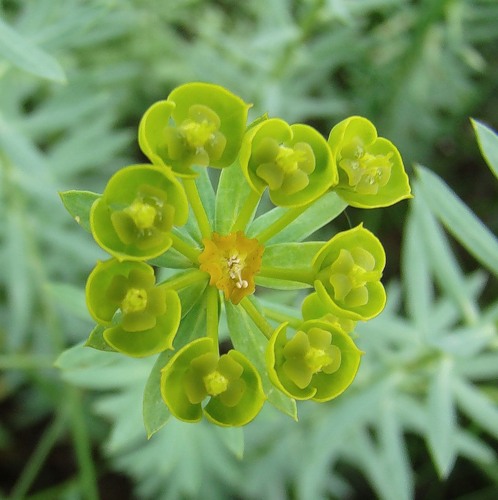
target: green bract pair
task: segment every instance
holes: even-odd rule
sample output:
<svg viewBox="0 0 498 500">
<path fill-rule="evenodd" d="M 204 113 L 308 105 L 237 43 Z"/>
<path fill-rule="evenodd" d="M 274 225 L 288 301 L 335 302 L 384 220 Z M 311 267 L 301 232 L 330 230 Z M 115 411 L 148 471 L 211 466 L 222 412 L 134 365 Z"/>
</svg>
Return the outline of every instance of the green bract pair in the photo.
<svg viewBox="0 0 498 500">
<path fill-rule="evenodd" d="M 140 147 L 151 163 L 128 166 L 113 174 L 102 194 L 74 191 L 61 194 L 66 207 L 83 227 L 90 229 L 97 243 L 112 256 L 109 260 L 99 262 L 88 278 L 86 289 L 87 307 L 97 324 L 86 345 L 135 357 L 158 355 L 144 393 L 144 416 L 147 429 L 159 430 L 170 414 L 183 421 L 196 422 L 203 418 L 222 426 L 243 426 L 255 418 L 266 401 L 297 419 L 296 400 L 329 401 L 345 391 L 355 378 L 362 354 L 354 342 L 355 323 L 373 318 L 381 312 L 387 299 L 381 279 L 386 257 L 380 241 L 362 225 L 333 235 L 328 242 L 302 241 L 336 217 L 349 205 L 366 208 L 387 206 L 412 195 L 399 153 L 390 141 L 378 137 L 374 126 L 364 117 L 350 117 L 332 128 L 328 140 L 312 127 L 263 116 L 247 124 L 249 105 L 223 87 L 205 83 L 190 83 L 173 90 L 167 99 L 153 104 L 142 117 L 138 134 Z M 296 290 L 296 299 L 301 301 L 301 315 L 265 295 L 264 288 Z M 266 189 L 274 207 L 256 218 L 257 208 Z M 216 193 L 206 167 L 221 169 Z M 220 338 L 220 323 L 227 326 L 228 336 Z"/>
</svg>

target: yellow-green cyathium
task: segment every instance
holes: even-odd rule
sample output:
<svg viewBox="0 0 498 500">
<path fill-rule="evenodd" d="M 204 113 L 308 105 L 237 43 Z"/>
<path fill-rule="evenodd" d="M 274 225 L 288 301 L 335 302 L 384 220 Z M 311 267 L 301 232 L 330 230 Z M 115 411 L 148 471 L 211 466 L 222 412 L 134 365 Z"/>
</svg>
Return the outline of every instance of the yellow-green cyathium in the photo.
<svg viewBox="0 0 498 500">
<path fill-rule="evenodd" d="M 248 182 L 252 189 L 261 194 L 267 186 L 270 198 L 275 205 L 288 207 L 305 205 L 317 199 L 328 189 L 337 183 L 337 172 L 334 160 L 323 136 L 310 126 L 302 124 L 289 125 L 281 119 L 273 118 L 264 121 L 249 129 L 244 138 L 240 153 L 240 163 Z"/>
<path fill-rule="evenodd" d="M 164 253 L 172 244 L 171 231 L 174 225 L 181 226 L 188 220 L 188 202 L 182 186 L 168 169 L 150 165 L 133 165 L 121 169 L 111 177 L 101 197 L 93 203 L 90 215 L 90 224 L 94 238 L 100 246 L 118 259 L 147 260 Z"/>
<path fill-rule="evenodd" d="M 399 151 L 392 142 L 382 137 L 378 137 L 376 128 L 368 119 L 358 116 L 352 116 L 340 122 L 332 128 L 328 140 L 333 156 L 338 168 L 339 178 L 339 183 L 336 190 L 341 197 L 352 206 L 362 208 L 373 208 L 389 206 L 403 199 L 410 198 L 411 194 L 408 177 L 405 171 Z"/>
<path fill-rule="evenodd" d="M 221 86 L 198 82 L 183 85 L 173 90 L 166 100 L 155 103 L 145 113 L 139 125 L 139 145 L 151 162 L 171 167 L 177 176 L 196 177 L 193 166 L 224 168 L 232 164 L 236 159 L 245 130 L 249 106 L 241 99 Z"/>
<path fill-rule="evenodd" d="M 162 352 L 173 347 L 173 341 L 181 319 L 181 305 L 177 292 L 156 285 L 153 268 L 144 262 L 128 261 L 119 261 L 115 259 L 99 262 L 89 276 L 86 285 L 86 300 L 89 312 L 98 324 L 104 326 L 103 336 L 106 343 L 115 350 L 134 357 L 143 357 Z"/>
<path fill-rule="evenodd" d="M 296 400 L 328 401 L 339 396 L 353 383 L 363 354 L 355 343 L 362 340 L 355 330 L 357 322 L 370 320 L 382 311 L 387 297 L 381 281 L 386 256 L 380 240 L 362 224 L 333 234 L 328 241 L 305 241 L 317 228 L 324 227 L 348 205 L 364 208 L 383 207 L 412 196 L 399 151 L 389 140 L 379 137 L 371 121 L 354 115 L 332 128 L 328 141 L 313 127 L 264 115 L 248 124 L 248 103 L 219 85 L 198 82 L 181 85 L 146 111 L 138 127 L 138 144 L 151 163 L 126 166 L 113 174 L 101 194 L 80 191 L 61 194 L 67 209 L 85 228 L 89 228 L 95 240 L 111 257 L 97 264 L 86 282 L 86 307 L 97 324 L 85 345 L 134 357 L 158 355 L 145 388 L 143 413 L 147 429 L 159 429 L 171 416 L 191 424 L 203 419 L 220 426 L 244 426 L 255 419 L 266 401 L 297 420 Z M 258 284 L 266 288 L 312 290 L 300 303 L 294 304 L 294 314 L 287 314 L 275 297 L 260 301 Z M 258 213 L 258 206 L 266 191 L 275 207 L 268 213 Z M 219 180 L 212 184 L 206 166 L 221 169 Z"/>
</svg>

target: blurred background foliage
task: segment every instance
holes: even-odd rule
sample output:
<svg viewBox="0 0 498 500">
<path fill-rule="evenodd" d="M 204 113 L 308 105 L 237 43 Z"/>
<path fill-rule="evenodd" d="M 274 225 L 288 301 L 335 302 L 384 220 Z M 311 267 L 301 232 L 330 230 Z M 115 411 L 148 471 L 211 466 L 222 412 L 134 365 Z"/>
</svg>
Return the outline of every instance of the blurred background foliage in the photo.
<svg viewBox="0 0 498 500">
<path fill-rule="evenodd" d="M 498 128 L 498 3 L 494 0 L 130 0 L 0 0 L 0 495 L 13 498 L 272 498 L 459 498 L 492 498 L 498 495 L 496 379 L 498 375 L 496 266 L 467 240 L 467 251 L 446 236 L 439 219 L 453 232 L 438 207 L 444 188 L 432 192 L 431 172 L 420 168 L 415 201 L 383 210 L 347 212 L 353 224 L 364 220 L 386 245 L 391 296 L 388 309 L 381 317 L 358 329 L 361 347 L 367 353 L 355 387 L 335 403 L 300 406 L 300 424 L 267 410 L 245 430 L 245 448 L 241 432 L 172 422 L 146 442 L 141 421 L 141 393 L 151 361 L 118 360 L 90 351 L 85 359 L 60 358 L 65 377 L 52 364 L 64 349 L 84 339 L 92 325 L 84 306 L 83 287 L 87 274 L 103 253 L 65 212 L 56 192 L 69 188 L 101 191 L 108 177 L 119 167 L 143 161 L 135 141 L 138 122 L 145 109 L 180 83 L 197 80 L 219 83 L 253 104 L 252 117 L 266 113 L 312 124 L 326 136 L 333 124 L 351 114 L 366 115 L 399 147 L 411 174 L 414 161 L 428 166 L 445 180 L 495 234 L 498 229 L 497 183 L 480 157 L 469 115 Z M 339 218 L 327 233 L 348 228 L 346 218 Z M 290 294 L 286 305 L 292 307 L 298 297 Z M 488 234 L 487 249 L 494 249 L 492 236 Z"/>
</svg>

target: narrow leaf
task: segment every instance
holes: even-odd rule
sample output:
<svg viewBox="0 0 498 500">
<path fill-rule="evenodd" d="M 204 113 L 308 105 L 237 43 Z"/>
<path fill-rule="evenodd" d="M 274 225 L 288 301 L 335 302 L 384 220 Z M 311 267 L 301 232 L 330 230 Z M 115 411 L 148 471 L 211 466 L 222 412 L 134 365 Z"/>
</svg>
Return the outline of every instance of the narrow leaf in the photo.
<svg viewBox="0 0 498 500">
<path fill-rule="evenodd" d="M 33 285 L 32 257 L 29 253 L 29 228 L 21 208 L 13 201 L 7 212 L 4 238 L 5 250 L 3 254 L 2 265 L 3 277 L 7 286 L 7 305 L 6 309 L 7 315 L 7 329 L 9 333 L 6 337 L 7 350 L 16 351 L 27 342 L 27 338 L 31 330 L 30 325 L 32 318 L 36 289 Z"/>
<path fill-rule="evenodd" d="M 191 308 L 180 324 L 174 343 L 175 351 L 169 350 L 160 354 L 155 363 L 148 377 L 143 396 L 143 414 L 144 424 L 149 440 L 152 435 L 163 427 L 167 422 L 170 416 L 169 411 L 162 399 L 160 387 L 161 370 L 167 363 L 177 350 L 196 338 L 202 337 L 205 333 L 206 315 L 206 303 L 205 298 Z"/>
<path fill-rule="evenodd" d="M 402 251 L 402 274 L 403 282 L 406 298 L 406 307 L 409 315 L 415 323 L 418 331 L 428 334 L 431 328 L 429 320 L 430 312 L 432 308 L 434 293 L 429 264 L 430 258 L 422 238 L 420 237 L 422 230 L 417 223 L 416 218 L 412 213 L 408 219 L 405 229 L 403 246 Z"/>
<path fill-rule="evenodd" d="M 143 418 L 148 440 L 169 421 L 170 413 L 162 398 L 160 388 L 161 370 L 166 364 L 174 353 L 173 351 L 165 351 L 158 356 L 157 360 L 152 369 L 146 383 L 143 395 Z"/>
<path fill-rule="evenodd" d="M 0 55 L 2 56 L 15 66 L 38 76 L 60 83 L 66 83 L 66 77 L 62 68 L 55 58 L 51 56 L 31 42 L 24 36 L 20 34 L 8 25 L 0 18 Z"/>
<path fill-rule="evenodd" d="M 310 288 L 310 284 L 291 279 L 298 269 L 304 275 L 310 274 L 312 270 L 311 262 L 316 254 L 322 247 L 325 242 L 305 242 L 303 243 L 284 243 L 267 246 L 263 254 L 262 267 L 275 268 L 281 270 L 289 270 L 289 278 L 271 278 L 260 276 L 256 276 L 256 283 L 261 286 L 283 290 L 288 290 Z"/>
<path fill-rule="evenodd" d="M 478 308 L 476 302 L 467 286 L 462 272 L 455 258 L 442 229 L 429 208 L 425 194 L 417 183 L 415 191 L 416 195 L 412 202 L 414 217 L 417 217 L 417 224 L 421 231 L 420 235 L 423 239 L 428 251 L 431 256 L 431 264 L 433 272 L 436 277 L 439 284 L 448 296 L 455 302 L 467 321 L 471 323 L 476 322 L 478 315 Z"/>
<path fill-rule="evenodd" d="M 149 264 L 160 267 L 172 269 L 188 269 L 192 267 L 192 262 L 182 254 L 173 248 L 170 248 L 163 254 L 158 257 L 148 261 Z"/>
<path fill-rule="evenodd" d="M 114 358 L 111 354 L 105 355 L 92 349 L 88 349 L 83 342 L 81 342 L 62 352 L 55 362 L 54 365 L 59 369 L 68 371 L 85 369 L 98 367 L 108 365 Z"/>
<path fill-rule="evenodd" d="M 297 420 L 297 408 L 294 400 L 286 396 L 275 388 L 271 383 L 268 377 L 265 361 L 265 353 L 267 340 L 250 319 L 245 311 L 240 307 L 227 302 L 226 307 L 227 320 L 230 333 L 235 348 L 244 354 L 254 365 L 262 378 L 263 388 L 269 402 L 282 412 Z"/>
<path fill-rule="evenodd" d="M 334 219 L 343 212 L 347 205 L 335 192 L 329 192 L 316 201 L 283 230 L 269 240 L 272 244 L 286 242 L 298 242 L 303 240 Z M 277 207 L 259 217 L 249 226 L 248 235 L 253 236 L 260 232 L 277 220 L 290 209 Z"/>
<path fill-rule="evenodd" d="M 243 428 L 239 427 L 214 427 L 213 430 L 218 435 L 220 439 L 226 447 L 237 459 L 242 460 L 244 453 L 244 432 Z"/>
<path fill-rule="evenodd" d="M 381 461 L 387 469 L 387 475 L 390 479 L 389 489 L 391 498 L 400 500 L 404 499 L 408 500 L 413 497 L 413 480 L 405 443 L 403 436 L 401 423 L 395 411 L 392 396 L 385 400 L 381 403 L 381 413 L 378 420 L 379 438 L 383 458 Z"/>
<path fill-rule="evenodd" d="M 452 469 L 455 462 L 457 453 L 455 440 L 457 427 L 455 411 L 451 386 L 451 381 L 453 376 L 453 367 L 450 359 L 443 359 L 439 364 L 429 386 L 427 403 L 428 409 L 428 427 L 427 432 L 428 446 L 439 475 L 442 479 L 447 478 Z"/>
<path fill-rule="evenodd" d="M 450 233 L 482 264 L 498 277 L 498 240 L 489 230 L 471 211 L 449 188 L 438 176 L 423 167 L 419 166 L 417 170 L 419 181 L 417 185 L 424 195 L 424 199 L 431 209 L 440 219 Z"/>
<path fill-rule="evenodd" d="M 84 345 L 86 347 L 90 347 L 97 350 L 111 352 L 116 352 L 104 339 L 103 334 L 106 328 L 101 325 L 97 325 L 92 331 Z"/>
<path fill-rule="evenodd" d="M 251 190 L 239 165 L 237 163 L 227 168 L 223 169 L 220 176 L 216 197 L 215 224 L 215 230 L 220 234 L 227 234 L 230 230 L 247 198 L 251 194 Z"/>
<path fill-rule="evenodd" d="M 199 175 L 196 180 L 198 191 L 210 223 L 213 228 L 215 213 L 215 194 L 209 177 L 207 168 L 201 168 L 199 171 Z"/>
<path fill-rule="evenodd" d="M 456 399 L 461 410 L 472 420 L 479 424 L 483 429 L 491 434 L 498 440 L 498 407 L 476 386 L 458 378 L 453 379 L 453 388 Z"/>
<path fill-rule="evenodd" d="M 476 135 L 481 152 L 493 174 L 498 178 L 498 135 L 491 128 L 476 120 L 472 119 L 471 122 L 476 134 Z"/>
<path fill-rule="evenodd" d="M 91 207 L 95 200 L 99 198 L 99 194 L 87 191 L 82 191 L 72 190 L 59 193 L 62 201 L 66 209 L 79 225 L 80 225 L 90 233 L 90 226 L 89 219 Z"/>
<path fill-rule="evenodd" d="M 266 247 L 263 256 L 262 266 L 271 266 L 282 269 L 302 269 L 311 268 L 312 261 L 317 252 L 323 247 L 324 242 L 316 241 L 318 242 L 290 243 L 275 244 Z"/>
<path fill-rule="evenodd" d="M 80 287 L 67 283 L 59 283 L 53 282 L 46 285 L 46 291 L 51 294 L 55 302 L 59 305 L 63 307 L 74 316 L 84 320 L 91 321 L 91 319 L 86 306 L 84 290 Z"/>
</svg>

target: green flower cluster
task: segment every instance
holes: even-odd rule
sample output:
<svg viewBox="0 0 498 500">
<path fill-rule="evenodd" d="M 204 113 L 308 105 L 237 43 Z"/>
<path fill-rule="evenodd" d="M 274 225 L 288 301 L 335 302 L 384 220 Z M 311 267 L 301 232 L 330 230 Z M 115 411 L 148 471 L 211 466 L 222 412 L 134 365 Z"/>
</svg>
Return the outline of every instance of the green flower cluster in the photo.
<svg viewBox="0 0 498 500">
<path fill-rule="evenodd" d="M 196 422 L 203 418 L 222 426 L 242 426 L 254 419 L 266 400 L 295 417 L 295 400 L 329 401 L 343 392 L 355 379 L 362 353 L 355 345 L 353 332 L 356 322 L 369 320 L 381 313 L 387 299 L 381 280 L 386 255 L 379 240 L 361 225 L 333 236 L 329 241 L 300 243 L 303 227 L 316 229 L 316 221 L 307 220 L 320 210 L 318 220 L 325 224 L 348 205 L 365 208 L 384 207 L 411 196 L 408 178 L 395 145 L 378 135 L 373 124 L 363 117 L 351 117 L 334 126 L 327 140 L 312 127 L 265 116 L 247 125 L 249 105 L 223 87 L 205 83 L 189 83 L 174 89 L 167 99 L 153 104 L 144 114 L 138 130 L 139 146 L 151 163 L 124 167 L 113 175 L 101 194 L 76 191 L 61 194 L 67 208 L 111 257 L 97 264 L 86 282 L 87 308 L 97 324 L 86 345 L 137 357 L 159 354 L 151 384 L 171 414 L 184 421 Z M 302 301 L 301 316 L 290 315 L 253 295 L 257 287 L 313 289 Z M 256 210 L 266 189 L 275 208 L 256 218 Z M 204 167 L 222 169 L 216 194 Z M 220 324 L 227 324 L 229 338 L 220 338 Z M 228 339 L 231 345 L 227 352 L 220 348 Z"/>
</svg>

